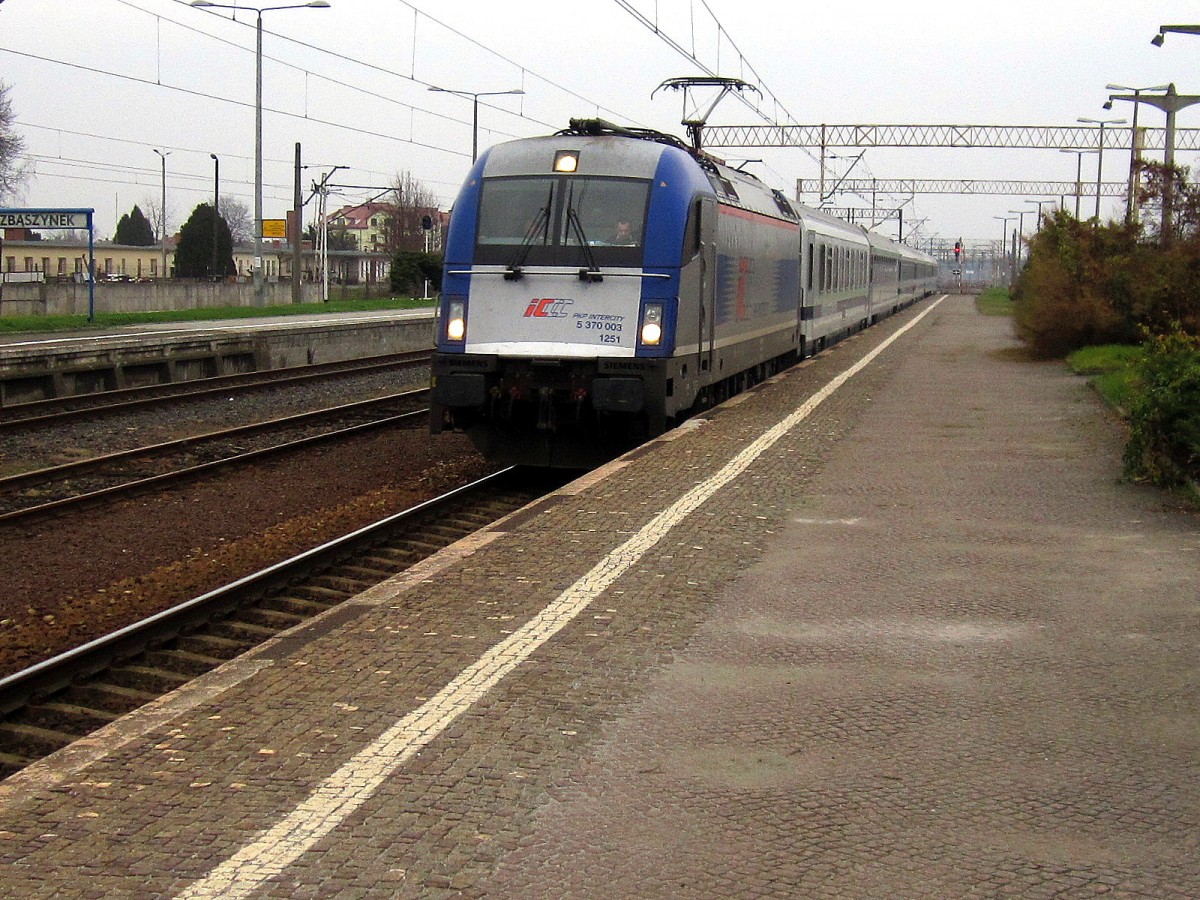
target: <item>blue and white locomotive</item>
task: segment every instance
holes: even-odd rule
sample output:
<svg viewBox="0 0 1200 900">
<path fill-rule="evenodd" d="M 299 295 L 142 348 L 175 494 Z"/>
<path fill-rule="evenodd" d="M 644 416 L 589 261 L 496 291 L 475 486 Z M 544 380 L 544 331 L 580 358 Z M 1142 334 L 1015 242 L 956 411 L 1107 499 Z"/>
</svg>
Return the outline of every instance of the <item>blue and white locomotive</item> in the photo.
<svg viewBox="0 0 1200 900">
<path fill-rule="evenodd" d="M 592 465 L 668 429 L 691 413 L 734 394 L 932 291 L 937 269 L 931 257 L 818 211 L 794 205 L 782 194 L 663 133 L 573 119 L 570 128 L 555 135 L 502 143 L 481 156 L 468 176 L 451 213 L 432 377 L 431 430 L 464 429 L 487 457 L 500 462 L 569 467 Z"/>
</svg>

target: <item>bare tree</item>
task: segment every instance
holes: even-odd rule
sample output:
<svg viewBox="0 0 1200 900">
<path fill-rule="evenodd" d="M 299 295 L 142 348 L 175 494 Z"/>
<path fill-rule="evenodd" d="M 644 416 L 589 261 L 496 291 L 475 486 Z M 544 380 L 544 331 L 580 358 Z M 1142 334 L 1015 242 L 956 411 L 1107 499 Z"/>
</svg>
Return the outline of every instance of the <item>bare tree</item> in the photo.
<svg viewBox="0 0 1200 900">
<path fill-rule="evenodd" d="M 421 223 L 426 216 L 437 218 L 438 204 L 437 195 L 413 176 L 411 172 L 405 171 L 396 174 L 388 200 L 393 210 L 389 220 L 387 234 L 387 251 L 393 253 L 399 250 L 424 251 L 425 231 Z"/>
<path fill-rule="evenodd" d="M 154 230 L 155 244 L 160 241 L 159 233 L 163 226 L 161 201 L 159 194 L 145 196 L 139 205 L 144 211 Z M 166 208 L 165 230 L 168 236 L 173 235 L 178 220 L 169 198 Z"/>
<path fill-rule="evenodd" d="M 251 240 L 253 236 L 253 224 L 248 207 L 238 199 L 227 195 L 219 198 L 218 209 L 220 215 L 228 225 L 234 244 Z"/>
<path fill-rule="evenodd" d="M 0 200 L 18 196 L 31 173 L 29 160 L 24 157 L 25 151 L 24 139 L 14 131 L 15 115 L 9 95 L 9 86 L 0 80 Z"/>
<path fill-rule="evenodd" d="M 52 230 L 44 233 L 44 237 L 46 241 L 69 242 L 82 242 L 87 240 L 88 234 L 86 229 L 81 230 L 71 229 L 61 229 L 57 230 Z"/>
</svg>

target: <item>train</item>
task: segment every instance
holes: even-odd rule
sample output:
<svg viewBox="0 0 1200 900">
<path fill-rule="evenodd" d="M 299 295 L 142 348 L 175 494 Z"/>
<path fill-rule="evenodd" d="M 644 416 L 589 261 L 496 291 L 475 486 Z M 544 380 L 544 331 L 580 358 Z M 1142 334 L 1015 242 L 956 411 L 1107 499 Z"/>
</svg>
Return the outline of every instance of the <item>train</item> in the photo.
<svg viewBox="0 0 1200 900">
<path fill-rule="evenodd" d="M 447 232 L 431 379 L 431 432 L 464 431 L 485 457 L 498 463 L 570 468 L 593 467 L 933 292 L 938 263 L 918 250 L 789 199 L 780 191 L 669 134 L 591 119 L 571 119 L 569 127 L 553 135 L 508 141 L 488 149 L 472 167 L 452 208 Z"/>
</svg>

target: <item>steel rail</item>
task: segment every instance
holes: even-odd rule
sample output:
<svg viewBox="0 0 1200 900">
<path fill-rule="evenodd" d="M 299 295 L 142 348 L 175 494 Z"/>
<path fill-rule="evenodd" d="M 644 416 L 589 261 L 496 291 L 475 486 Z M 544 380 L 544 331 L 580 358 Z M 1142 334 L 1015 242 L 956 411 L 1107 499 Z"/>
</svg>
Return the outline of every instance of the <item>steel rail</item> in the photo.
<svg viewBox="0 0 1200 900">
<path fill-rule="evenodd" d="M 430 351 L 422 350 L 356 360 L 264 371 L 121 389 L 38 400 L 0 407 L 0 432 L 51 425 L 79 418 L 125 411 L 153 405 L 206 399 L 213 396 L 247 392 L 352 374 L 363 374 L 395 368 L 402 369 L 427 364 L 431 357 Z M 117 402 L 89 402 L 97 399 Z"/>
<path fill-rule="evenodd" d="M 134 495 L 151 488 L 182 481 L 223 468 L 290 452 L 311 445 L 344 438 L 357 433 L 388 426 L 406 423 L 428 415 L 428 408 L 383 418 L 267 447 L 249 451 L 181 469 L 142 478 L 82 494 L 56 500 L 30 507 L 0 513 L 0 524 L 30 521 L 71 508 L 87 506 L 99 501 Z"/>
<path fill-rule="evenodd" d="M 83 645 L 0 679 L 0 715 L 7 715 L 34 699 L 66 688 L 81 677 L 91 676 L 109 667 L 116 661 L 136 654 L 157 643 L 168 640 L 221 616 L 246 603 L 249 597 L 259 596 L 290 583 L 302 573 L 330 565 L 361 547 L 373 545 L 390 532 L 419 517 L 486 488 L 495 488 L 512 477 L 517 467 L 510 467 L 500 471 L 275 564 Z"/>
<path fill-rule="evenodd" d="M 420 389 L 363 401 L 355 401 L 350 403 L 234 427 L 84 459 L 58 465 L 0 477 L 0 492 L 17 489 L 33 484 L 39 484 L 89 472 L 111 464 L 179 451 L 207 443 L 292 427 L 336 415 L 367 409 L 404 399 L 413 399 L 428 393 L 428 389 Z"/>
</svg>

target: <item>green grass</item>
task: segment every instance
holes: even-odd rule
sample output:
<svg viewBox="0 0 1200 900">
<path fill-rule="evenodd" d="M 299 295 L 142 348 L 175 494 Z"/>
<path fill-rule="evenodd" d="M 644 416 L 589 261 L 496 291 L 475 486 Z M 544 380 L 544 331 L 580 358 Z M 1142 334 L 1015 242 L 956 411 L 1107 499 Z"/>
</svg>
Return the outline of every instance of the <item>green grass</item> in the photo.
<svg viewBox="0 0 1200 900">
<path fill-rule="evenodd" d="M 1102 345 L 1083 348 L 1069 355 L 1066 360 L 1068 368 L 1074 373 L 1087 376 L 1090 382 L 1110 406 L 1121 411 L 1128 410 L 1130 400 L 1137 387 L 1133 369 L 1135 364 L 1144 354 L 1144 347 L 1136 345 Z"/>
<path fill-rule="evenodd" d="M 290 304 L 266 307 L 224 307 L 136 313 L 98 313 L 90 324 L 85 315 L 29 316 L 0 316 L 0 333 L 35 332 L 57 331 L 109 326 L 248 318 L 275 316 L 398 309 L 432 308 L 436 300 L 385 298 L 376 300 L 331 300 L 327 303 Z"/>
<path fill-rule="evenodd" d="M 984 290 L 976 299 L 976 308 L 982 315 L 1001 316 L 1011 316 L 1013 312 L 1013 304 L 1007 288 L 993 287 Z"/>
</svg>

